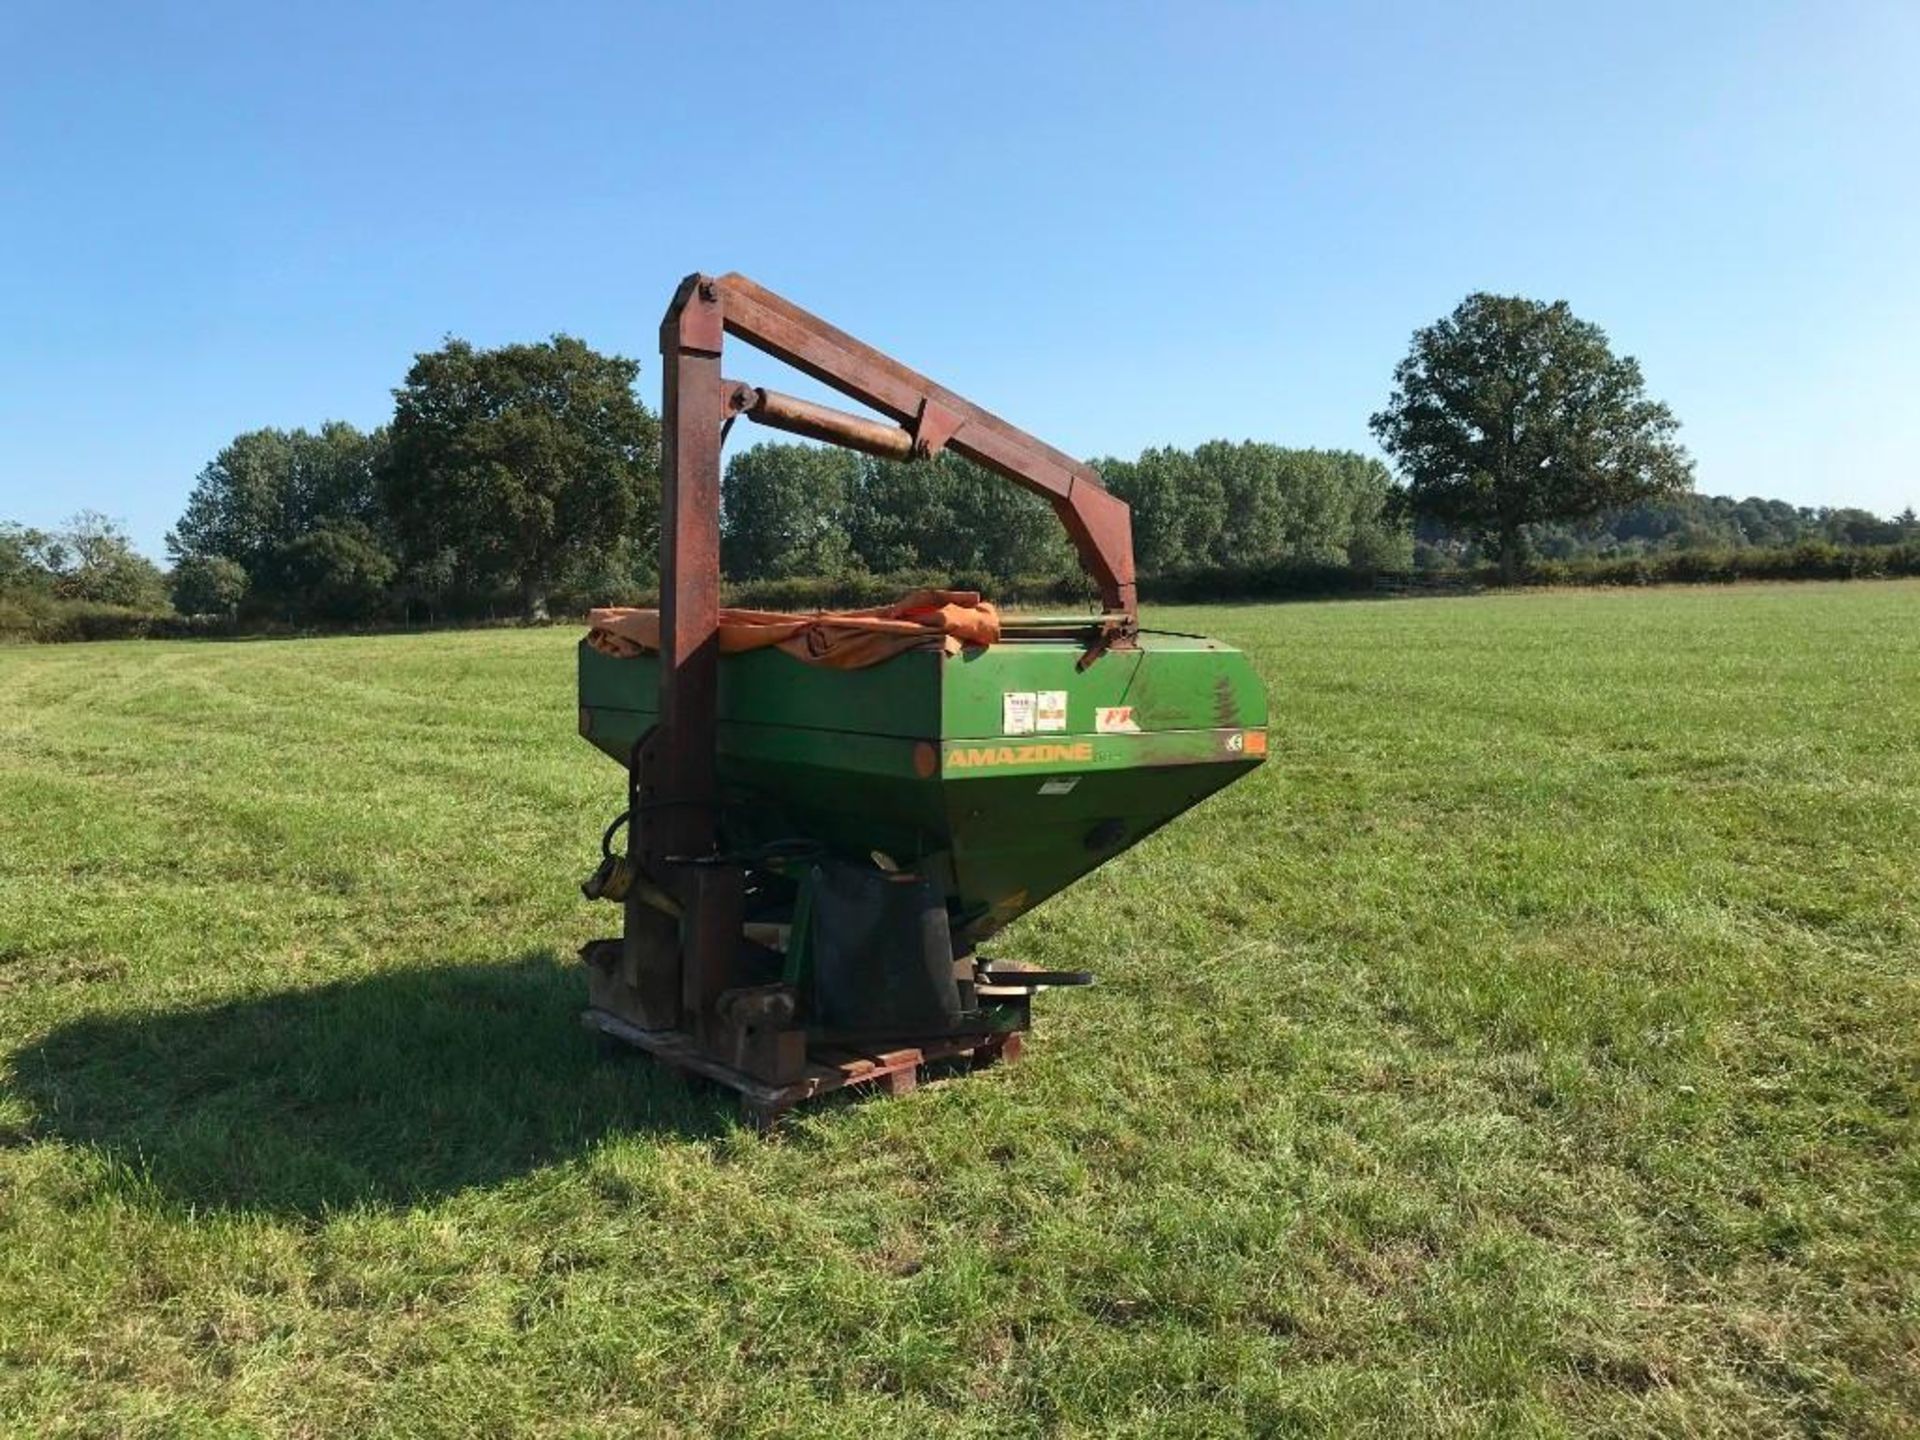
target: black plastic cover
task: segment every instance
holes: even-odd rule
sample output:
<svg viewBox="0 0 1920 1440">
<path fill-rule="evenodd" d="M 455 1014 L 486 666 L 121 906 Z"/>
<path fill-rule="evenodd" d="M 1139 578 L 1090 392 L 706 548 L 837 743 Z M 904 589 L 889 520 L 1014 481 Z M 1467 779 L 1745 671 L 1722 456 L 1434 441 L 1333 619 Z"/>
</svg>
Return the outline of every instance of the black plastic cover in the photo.
<svg viewBox="0 0 1920 1440">
<path fill-rule="evenodd" d="M 815 1024 L 835 1032 L 906 1036 L 953 1030 L 962 1016 L 948 917 L 941 890 L 924 877 L 828 860 L 813 868 L 809 949 L 813 971 Z"/>
</svg>

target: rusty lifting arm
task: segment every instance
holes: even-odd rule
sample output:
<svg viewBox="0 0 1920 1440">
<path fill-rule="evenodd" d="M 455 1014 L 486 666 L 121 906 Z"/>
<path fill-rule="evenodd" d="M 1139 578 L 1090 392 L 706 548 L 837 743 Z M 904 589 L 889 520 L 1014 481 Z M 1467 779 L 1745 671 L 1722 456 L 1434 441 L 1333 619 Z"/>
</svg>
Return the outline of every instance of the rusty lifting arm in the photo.
<svg viewBox="0 0 1920 1440">
<path fill-rule="evenodd" d="M 690 278 L 696 305 L 706 293 L 724 331 L 768 353 L 896 422 L 890 426 L 754 387 L 725 382 L 727 410 L 781 429 L 893 459 L 929 459 L 945 448 L 1047 499 L 1072 539 L 1084 568 L 1099 588 L 1103 606 L 1121 632 L 1132 630 L 1137 620 L 1129 508 L 1104 488 L 1092 469 L 740 275 Z"/>
</svg>

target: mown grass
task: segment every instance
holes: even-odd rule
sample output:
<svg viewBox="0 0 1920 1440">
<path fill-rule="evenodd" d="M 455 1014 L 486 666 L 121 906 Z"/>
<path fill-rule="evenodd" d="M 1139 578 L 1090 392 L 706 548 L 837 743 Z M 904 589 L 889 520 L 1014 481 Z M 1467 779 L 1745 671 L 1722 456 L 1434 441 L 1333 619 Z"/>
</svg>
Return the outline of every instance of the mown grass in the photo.
<svg viewBox="0 0 1920 1440">
<path fill-rule="evenodd" d="M 143 644 L 0 651 L 0 1419 L 15 1434 L 561 1435 L 1912 1434 L 1920 1407 L 1920 1175 L 1913 1122 L 1920 1035 L 1920 584 L 1160 610 L 1152 619 L 1241 643 L 1270 682 L 1274 757 L 1262 771 L 1020 923 L 1000 948 L 1039 964 L 1093 964 L 1103 986 L 1048 997 L 1026 1063 L 887 1102 L 828 1105 L 766 1142 L 738 1129 L 728 1102 L 596 1050 L 573 1020 L 584 991 L 570 952 L 613 920 L 574 891 L 619 792 L 619 773 L 574 736 L 571 635 L 558 631 L 246 643 Z"/>
</svg>

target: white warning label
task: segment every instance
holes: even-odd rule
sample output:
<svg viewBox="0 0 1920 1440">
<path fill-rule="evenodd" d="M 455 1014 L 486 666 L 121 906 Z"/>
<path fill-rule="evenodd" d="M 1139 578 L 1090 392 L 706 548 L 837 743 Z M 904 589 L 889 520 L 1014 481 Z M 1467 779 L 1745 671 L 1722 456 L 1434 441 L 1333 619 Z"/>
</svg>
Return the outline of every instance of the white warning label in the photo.
<svg viewBox="0 0 1920 1440">
<path fill-rule="evenodd" d="M 1138 733 L 1140 728 L 1135 718 L 1132 706 L 1096 707 L 1096 732 L 1101 734 L 1122 733 Z"/>
<path fill-rule="evenodd" d="M 1036 724 L 1036 692 L 1003 692 L 1003 734 L 1021 735 L 1034 733 Z"/>
<path fill-rule="evenodd" d="M 1037 730 L 1041 732 L 1058 732 L 1067 730 L 1067 691 L 1044 691 L 1037 693 Z"/>
</svg>

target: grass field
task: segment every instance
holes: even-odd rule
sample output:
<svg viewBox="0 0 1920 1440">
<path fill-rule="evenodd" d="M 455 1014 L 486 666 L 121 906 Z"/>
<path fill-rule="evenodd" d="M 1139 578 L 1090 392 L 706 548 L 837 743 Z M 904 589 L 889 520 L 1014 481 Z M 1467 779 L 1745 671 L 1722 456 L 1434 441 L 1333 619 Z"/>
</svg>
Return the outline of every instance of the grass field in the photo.
<svg viewBox="0 0 1920 1440">
<path fill-rule="evenodd" d="M 1263 770 L 1018 924 L 1000 950 L 1043 965 L 1093 964 L 1102 986 L 1046 996 L 1026 1063 L 887 1102 L 826 1105 L 766 1142 L 737 1129 L 731 1104 L 596 1050 L 574 1021 L 584 992 L 571 952 L 617 918 L 576 895 L 621 777 L 577 738 L 567 630 L 253 643 L 141 644 L 0 651 L 0 1424 L 15 1434 L 1229 1435 L 1309 1434 L 1908 1435 L 1920 1424 L 1920 584 L 1895 583 L 1158 611 L 1151 622 L 1218 634 L 1252 653 L 1273 696 L 1273 758 Z"/>
</svg>

